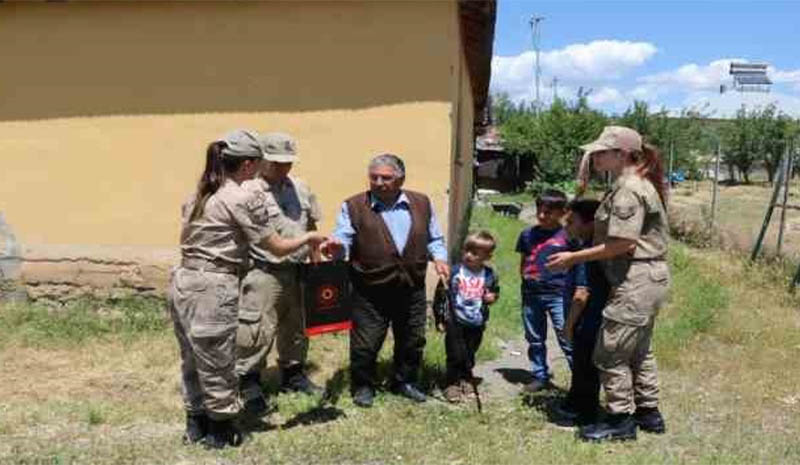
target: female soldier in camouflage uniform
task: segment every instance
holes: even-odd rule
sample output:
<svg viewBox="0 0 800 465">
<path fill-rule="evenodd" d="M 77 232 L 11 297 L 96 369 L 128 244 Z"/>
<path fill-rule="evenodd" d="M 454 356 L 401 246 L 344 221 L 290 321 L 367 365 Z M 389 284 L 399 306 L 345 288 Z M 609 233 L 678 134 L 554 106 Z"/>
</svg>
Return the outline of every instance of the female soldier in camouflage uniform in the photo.
<svg viewBox="0 0 800 465">
<path fill-rule="evenodd" d="M 182 392 L 187 414 L 187 425 L 184 440 L 188 443 L 203 441 L 207 447 L 218 448 L 241 443 L 241 435 L 231 423 L 241 407 L 237 392 L 238 379 L 235 373 L 235 343 L 240 274 L 246 261 L 250 244 L 254 243 L 277 255 L 285 255 L 308 243 L 315 248 L 323 239 L 318 233 L 309 233 L 293 239 L 281 239 L 267 222 L 263 196 L 247 192 L 239 186 L 244 180 L 252 178 L 258 169 L 263 153 L 253 132 L 237 129 L 208 146 L 206 166 L 194 197 L 182 207 L 181 265 L 174 269 L 169 285 L 168 300 L 182 359 Z"/>
<path fill-rule="evenodd" d="M 602 259 L 603 268 L 612 288 L 609 300 L 603 311 L 603 322 L 593 357 L 600 373 L 600 379 L 606 396 L 608 415 L 605 421 L 582 428 L 579 435 L 586 440 L 635 439 L 637 426 L 645 431 L 659 433 L 665 432 L 664 421 L 658 409 L 658 387 L 655 361 L 650 347 L 655 317 L 666 298 L 670 279 L 666 258 L 668 239 L 668 227 L 665 206 L 665 188 L 663 166 L 656 150 L 643 144 L 640 135 L 632 129 L 608 125 L 597 140 L 582 147 L 585 153 L 581 166 L 581 179 L 585 187 L 588 178 L 588 164 L 590 156 L 596 171 L 606 171 L 618 176 L 612 190 L 606 194 L 595 216 L 595 242 L 597 246 L 579 251 L 555 254 L 547 264 L 553 268 L 568 268 L 578 263 Z"/>
</svg>

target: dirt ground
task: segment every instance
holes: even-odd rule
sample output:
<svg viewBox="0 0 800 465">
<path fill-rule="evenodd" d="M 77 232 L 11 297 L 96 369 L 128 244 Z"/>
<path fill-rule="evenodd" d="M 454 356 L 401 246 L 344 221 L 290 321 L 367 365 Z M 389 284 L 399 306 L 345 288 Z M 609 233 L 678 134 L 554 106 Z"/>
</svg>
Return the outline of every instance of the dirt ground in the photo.
<svg viewBox="0 0 800 465">
<path fill-rule="evenodd" d="M 483 379 L 481 386 L 481 394 L 488 402 L 512 398 L 519 395 L 523 386 L 531 381 L 530 370 L 530 363 L 527 356 L 527 343 L 523 338 L 499 342 L 501 354 L 497 359 L 477 364 L 473 374 Z M 564 356 L 556 341 L 556 335 L 548 321 L 547 355 L 549 367 L 554 374 L 554 384 L 566 390 L 569 386 L 569 369 Z"/>
</svg>

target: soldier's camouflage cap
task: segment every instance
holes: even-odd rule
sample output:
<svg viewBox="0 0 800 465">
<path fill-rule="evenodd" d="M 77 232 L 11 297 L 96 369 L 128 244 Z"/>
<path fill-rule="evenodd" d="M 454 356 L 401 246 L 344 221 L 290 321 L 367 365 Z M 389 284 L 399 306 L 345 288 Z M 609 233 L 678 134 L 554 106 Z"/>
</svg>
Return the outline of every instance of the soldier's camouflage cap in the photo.
<svg viewBox="0 0 800 465">
<path fill-rule="evenodd" d="M 599 137 L 594 141 L 588 144 L 581 146 L 585 153 L 591 153 L 600 151 L 617 149 L 632 152 L 642 152 L 642 139 L 638 132 L 632 129 L 620 126 L 606 126 Z"/>
<path fill-rule="evenodd" d="M 263 158 L 264 154 L 258 139 L 258 135 L 255 131 L 244 129 L 236 129 L 225 134 L 216 141 L 223 142 L 227 145 L 222 150 L 222 155 L 230 157 Z"/>
<path fill-rule="evenodd" d="M 296 144 L 295 140 L 287 134 L 275 132 L 273 133 L 267 133 L 259 136 L 259 142 L 264 153 L 264 159 L 268 161 L 283 163 L 292 163 L 298 160 Z"/>
</svg>

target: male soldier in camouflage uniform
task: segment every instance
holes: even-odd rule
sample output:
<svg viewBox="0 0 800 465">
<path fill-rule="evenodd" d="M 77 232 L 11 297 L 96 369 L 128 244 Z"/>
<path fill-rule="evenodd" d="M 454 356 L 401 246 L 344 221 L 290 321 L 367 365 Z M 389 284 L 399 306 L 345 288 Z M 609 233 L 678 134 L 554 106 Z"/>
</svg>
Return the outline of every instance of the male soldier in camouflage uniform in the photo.
<svg viewBox="0 0 800 465">
<path fill-rule="evenodd" d="M 304 313 L 301 303 L 300 265 L 311 259 L 319 261 L 319 251 L 304 247 L 289 255 L 280 258 L 254 245 L 250 251 L 253 268 L 248 272 L 242 283 L 237 341 L 237 368 L 246 410 L 257 415 L 263 415 L 271 409 L 263 395 L 258 377 L 265 364 L 274 339 L 277 339 L 278 363 L 281 374 L 281 390 L 311 394 L 317 393 L 322 390 L 309 380 L 304 371 L 308 342 L 304 332 Z M 295 141 L 287 134 L 269 133 L 260 136 L 259 141 L 265 154 L 261 175 L 243 185 L 246 190 L 265 194 L 268 223 L 281 237 L 292 238 L 316 229 L 321 217 L 320 209 L 315 197 L 305 183 L 288 174 L 297 158 Z"/>
<path fill-rule="evenodd" d="M 640 135 L 629 128 L 610 126 L 605 128 L 598 140 L 583 147 L 591 155 L 597 170 L 609 171 L 619 176 L 612 190 L 606 195 L 597 211 L 595 219 L 595 242 L 597 246 L 577 252 L 568 252 L 554 256 L 547 265 L 551 267 L 567 267 L 589 260 L 600 258 L 611 287 L 610 299 L 603 312 L 603 322 L 594 352 L 594 359 L 607 400 L 608 419 L 581 429 L 581 438 L 590 440 L 636 439 L 636 426 L 645 431 L 659 433 L 665 432 L 664 421 L 658 409 L 658 386 L 655 360 L 651 350 L 653 327 L 659 308 L 665 303 L 670 280 L 666 258 L 668 243 L 668 225 L 665 211 L 661 162 L 654 150 L 642 144 Z"/>
</svg>

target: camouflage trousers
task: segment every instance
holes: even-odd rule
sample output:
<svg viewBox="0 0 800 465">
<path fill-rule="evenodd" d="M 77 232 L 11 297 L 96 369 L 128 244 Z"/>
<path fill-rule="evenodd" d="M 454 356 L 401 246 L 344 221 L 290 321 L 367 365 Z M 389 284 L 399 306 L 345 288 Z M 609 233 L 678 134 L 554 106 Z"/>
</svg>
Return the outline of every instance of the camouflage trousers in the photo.
<svg viewBox="0 0 800 465">
<path fill-rule="evenodd" d="M 236 339 L 237 353 L 236 371 L 239 376 L 249 373 L 259 373 L 266 365 L 266 359 L 271 350 L 273 343 L 277 343 L 278 364 L 282 369 L 305 363 L 307 354 L 308 342 L 304 332 L 305 323 L 301 292 L 301 283 L 297 268 L 288 267 L 267 272 L 257 268 L 251 269 L 242 281 L 239 309 L 239 321 Z"/>
<path fill-rule="evenodd" d="M 221 420 L 235 416 L 242 406 L 238 396 L 238 381 L 235 371 L 235 342 L 237 326 L 237 308 L 239 292 L 239 279 L 237 275 L 195 270 L 179 267 L 173 271 L 168 292 L 168 305 L 174 325 L 174 331 L 180 347 L 182 382 L 182 394 L 186 410 L 191 413 L 205 412 L 213 419 Z"/>
</svg>

